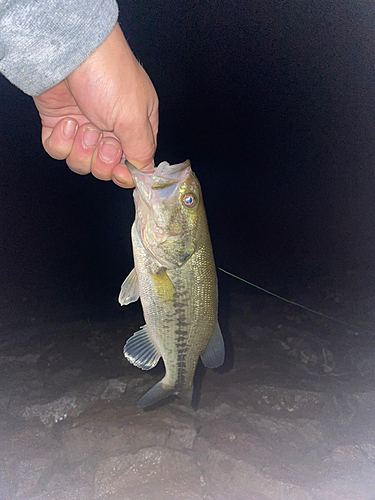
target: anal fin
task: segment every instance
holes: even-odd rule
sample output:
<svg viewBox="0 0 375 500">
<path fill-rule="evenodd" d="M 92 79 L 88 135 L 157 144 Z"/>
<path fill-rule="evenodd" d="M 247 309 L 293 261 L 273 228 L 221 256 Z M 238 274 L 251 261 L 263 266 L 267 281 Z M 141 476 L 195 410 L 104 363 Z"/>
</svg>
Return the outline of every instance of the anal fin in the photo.
<svg viewBox="0 0 375 500">
<path fill-rule="evenodd" d="M 133 336 L 126 342 L 123 352 L 127 360 L 134 365 L 144 370 L 150 370 L 156 366 L 161 356 L 154 345 L 148 334 L 147 325 L 144 325 L 139 331 L 135 332 Z"/>
</svg>

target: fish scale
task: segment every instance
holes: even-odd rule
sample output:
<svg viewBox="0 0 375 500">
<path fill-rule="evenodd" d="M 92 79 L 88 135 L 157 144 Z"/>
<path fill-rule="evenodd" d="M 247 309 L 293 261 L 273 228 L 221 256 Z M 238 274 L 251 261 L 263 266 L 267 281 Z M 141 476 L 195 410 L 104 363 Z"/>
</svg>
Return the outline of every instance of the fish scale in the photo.
<svg viewBox="0 0 375 500">
<path fill-rule="evenodd" d="M 123 306 L 140 298 L 142 305 L 146 324 L 127 341 L 124 348 L 124 356 L 137 367 L 147 370 L 153 368 L 162 357 L 165 367 L 165 377 L 144 395 L 138 403 L 139 408 L 149 406 L 172 394 L 187 394 L 191 400 L 194 375 L 199 357 L 207 367 L 213 368 L 221 365 L 224 359 L 224 345 L 217 317 L 217 276 L 200 185 L 188 161 L 174 166 L 164 162 L 154 169 L 154 174 L 144 174 L 126 162 L 135 183 L 134 198 L 136 210 L 136 216 L 132 229 L 134 268 L 122 285 L 119 300 Z"/>
</svg>

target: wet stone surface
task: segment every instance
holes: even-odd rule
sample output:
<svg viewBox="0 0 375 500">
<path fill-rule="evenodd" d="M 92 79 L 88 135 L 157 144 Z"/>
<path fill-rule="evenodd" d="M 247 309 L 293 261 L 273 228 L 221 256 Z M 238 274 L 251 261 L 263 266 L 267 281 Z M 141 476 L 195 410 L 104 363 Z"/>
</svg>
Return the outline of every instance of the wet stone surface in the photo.
<svg viewBox="0 0 375 500">
<path fill-rule="evenodd" d="M 122 356 L 123 343 L 140 325 L 139 316 L 125 312 L 122 320 L 109 318 L 104 324 L 84 321 L 55 323 L 41 319 L 18 324 L 3 323 L 0 344 L 0 500 L 152 500 L 156 499 L 265 500 L 375 500 L 375 480 L 375 343 L 372 316 L 363 317 L 363 330 L 356 331 L 277 303 L 272 299 L 238 293 L 229 297 L 222 328 L 232 344 L 224 370 L 199 370 L 200 400 L 196 411 L 178 399 L 147 411 L 137 409 L 136 404 L 141 395 L 162 377 L 163 366 L 146 373 L 131 366 Z"/>
</svg>

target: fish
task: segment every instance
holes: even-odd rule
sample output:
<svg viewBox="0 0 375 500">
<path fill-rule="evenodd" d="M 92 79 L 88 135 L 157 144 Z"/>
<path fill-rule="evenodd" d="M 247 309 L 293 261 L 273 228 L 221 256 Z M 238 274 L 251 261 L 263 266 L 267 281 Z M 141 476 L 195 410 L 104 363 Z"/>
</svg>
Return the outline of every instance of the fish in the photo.
<svg viewBox="0 0 375 500">
<path fill-rule="evenodd" d="M 136 367 L 146 370 L 154 368 L 162 357 L 165 369 L 165 376 L 139 400 L 137 406 L 142 409 L 151 406 L 172 395 L 186 398 L 191 404 L 193 395 L 193 381 L 199 357 L 206 368 L 218 368 L 224 361 L 225 351 L 223 338 L 218 321 L 218 292 L 216 268 L 200 183 L 191 168 L 190 159 L 182 163 L 171 165 L 165 161 L 154 168 L 152 173 L 144 173 L 125 160 L 125 164 L 132 175 L 135 186 L 133 193 L 135 208 L 135 218 L 131 231 L 134 264 L 134 268 L 122 284 L 118 300 L 121 305 L 127 305 L 140 299 L 142 306 L 145 323 L 126 343 L 123 350 L 125 358 Z"/>
</svg>

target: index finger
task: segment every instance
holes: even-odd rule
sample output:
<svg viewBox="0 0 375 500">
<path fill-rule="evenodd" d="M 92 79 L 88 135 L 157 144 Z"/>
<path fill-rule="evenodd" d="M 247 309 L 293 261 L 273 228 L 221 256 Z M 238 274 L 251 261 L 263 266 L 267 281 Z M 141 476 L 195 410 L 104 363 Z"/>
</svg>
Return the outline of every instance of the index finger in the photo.
<svg viewBox="0 0 375 500">
<path fill-rule="evenodd" d="M 128 127 L 126 133 L 119 137 L 122 145 L 125 158 L 137 168 L 143 170 L 153 165 L 153 160 L 157 145 L 158 119 L 157 107 L 146 120 L 134 121 L 130 127 Z"/>
</svg>

